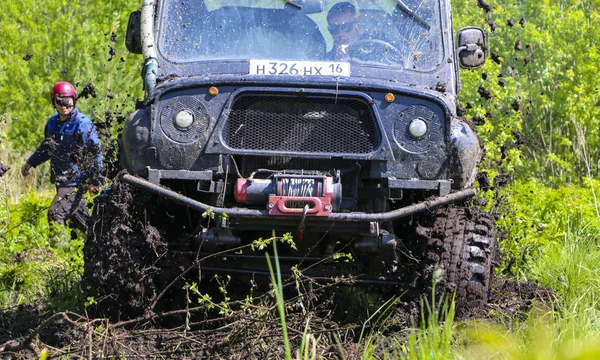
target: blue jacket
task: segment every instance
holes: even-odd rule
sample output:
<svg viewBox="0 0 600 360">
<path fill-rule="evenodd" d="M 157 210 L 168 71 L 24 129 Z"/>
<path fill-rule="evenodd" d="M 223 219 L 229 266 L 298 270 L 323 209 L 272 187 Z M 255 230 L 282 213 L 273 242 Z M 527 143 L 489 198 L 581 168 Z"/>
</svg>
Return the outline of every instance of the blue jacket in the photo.
<svg viewBox="0 0 600 360">
<path fill-rule="evenodd" d="M 95 127 L 90 118 L 83 114 L 78 112 L 77 108 L 74 108 L 70 118 L 64 122 L 59 119 L 58 112 L 50 117 L 45 127 L 45 139 L 28 160 L 29 164 L 35 167 L 50 159 L 51 169 L 51 181 L 59 187 L 75 187 L 85 185 L 99 185 L 101 181 L 102 157 L 100 141 Z"/>
</svg>

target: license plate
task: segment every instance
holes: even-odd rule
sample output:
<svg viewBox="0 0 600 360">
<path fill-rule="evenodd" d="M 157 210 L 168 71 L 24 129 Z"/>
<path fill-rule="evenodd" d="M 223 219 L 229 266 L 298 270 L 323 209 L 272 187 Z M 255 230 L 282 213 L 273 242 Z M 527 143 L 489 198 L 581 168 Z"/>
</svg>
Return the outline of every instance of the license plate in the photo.
<svg viewBox="0 0 600 360">
<path fill-rule="evenodd" d="M 299 61 L 283 61 L 261 60 L 250 60 L 250 66 L 249 73 L 250 75 L 297 76 L 350 76 L 350 63 L 342 62 L 321 62 Z"/>
</svg>

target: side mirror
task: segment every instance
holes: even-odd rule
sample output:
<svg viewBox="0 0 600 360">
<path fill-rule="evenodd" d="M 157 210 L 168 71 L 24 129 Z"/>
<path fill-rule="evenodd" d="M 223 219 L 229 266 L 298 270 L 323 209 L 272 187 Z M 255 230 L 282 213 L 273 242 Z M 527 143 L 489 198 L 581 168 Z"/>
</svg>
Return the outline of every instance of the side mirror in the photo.
<svg viewBox="0 0 600 360">
<path fill-rule="evenodd" d="M 457 47 L 457 52 L 460 66 L 464 68 L 471 69 L 482 67 L 486 60 L 486 51 L 485 35 L 482 29 L 475 27 L 465 27 L 467 28 L 460 29 L 457 36 L 458 40 Z"/>
<path fill-rule="evenodd" d="M 142 54 L 141 28 L 141 11 L 139 10 L 131 13 L 129 18 L 126 35 L 126 47 L 129 52 L 136 54 Z"/>
</svg>

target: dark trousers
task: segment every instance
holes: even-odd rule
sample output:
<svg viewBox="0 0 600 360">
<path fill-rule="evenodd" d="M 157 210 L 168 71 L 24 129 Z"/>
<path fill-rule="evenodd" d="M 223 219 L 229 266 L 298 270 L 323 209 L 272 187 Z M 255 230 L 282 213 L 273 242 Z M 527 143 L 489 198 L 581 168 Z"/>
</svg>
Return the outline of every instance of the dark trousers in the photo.
<svg viewBox="0 0 600 360">
<path fill-rule="evenodd" d="M 90 215 L 84 198 L 85 192 L 84 188 L 66 187 L 57 187 L 57 193 L 48 210 L 48 217 L 49 223 L 55 222 L 62 225 L 66 225 L 72 228 L 76 228 L 85 233 L 87 229 L 87 221 Z M 66 222 L 70 219 L 69 223 Z"/>
</svg>

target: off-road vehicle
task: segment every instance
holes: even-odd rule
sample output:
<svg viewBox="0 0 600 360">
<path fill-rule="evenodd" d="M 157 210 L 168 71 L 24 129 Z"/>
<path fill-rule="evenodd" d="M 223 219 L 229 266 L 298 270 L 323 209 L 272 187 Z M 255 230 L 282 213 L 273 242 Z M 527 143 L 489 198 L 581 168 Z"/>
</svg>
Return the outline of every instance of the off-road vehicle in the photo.
<svg viewBox="0 0 600 360">
<path fill-rule="evenodd" d="M 459 67 L 476 68 L 485 62 L 485 38 L 482 29 L 469 27 L 458 31 L 455 45 L 450 0 L 353 0 L 357 18 L 345 31 L 357 31 L 354 41 L 346 46 L 346 57 L 337 61 L 329 58 L 333 45 L 326 14 L 340 0 L 144 0 L 141 9 L 130 16 L 126 42 L 130 52 L 144 55 L 143 78 L 146 97 L 125 123 L 121 141 L 122 162 L 127 173 L 116 179 L 110 191 L 98 198 L 85 250 L 84 286 L 97 303 L 131 316 L 152 308 L 173 288 L 198 279 L 199 273 L 268 275 L 267 264 L 262 246 L 247 246 L 256 240 L 291 235 L 294 245 L 280 246 L 279 257 L 284 273 L 321 278 L 344 277 L 357 284 L 389 285 L 419 291 L 430 286 L 434 273 L 440 275 L 444 289 L 455 293 L 459 307 L 487 301 L 495 242 L 493 218 L 465 203 L 477 193 L 472 187 L 481 151 L 474 129 L 457 116 L 456 98 L 460 88 Z"/>
</svg>

